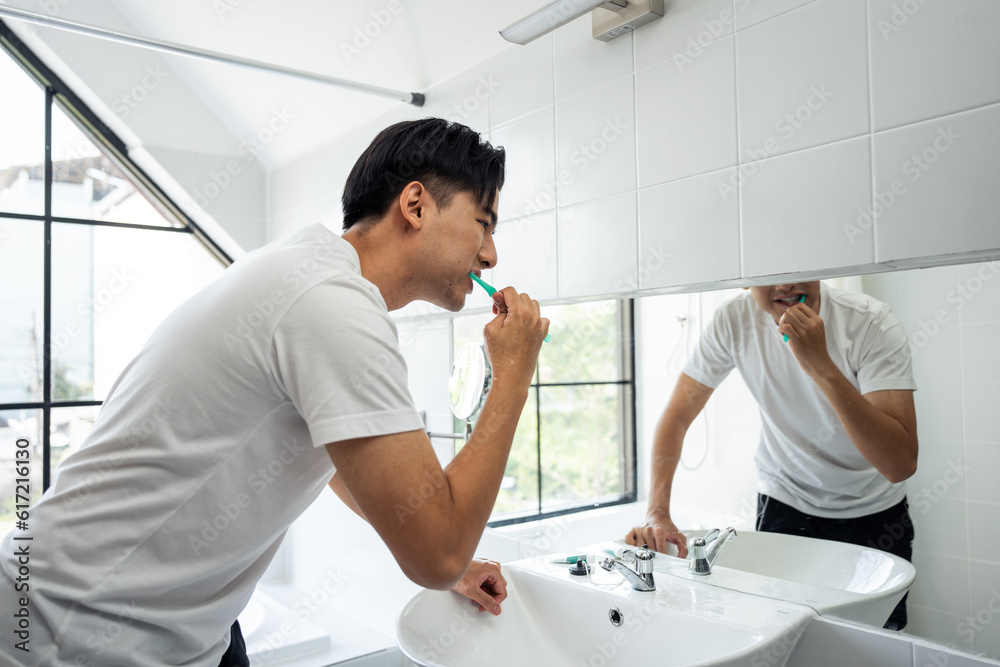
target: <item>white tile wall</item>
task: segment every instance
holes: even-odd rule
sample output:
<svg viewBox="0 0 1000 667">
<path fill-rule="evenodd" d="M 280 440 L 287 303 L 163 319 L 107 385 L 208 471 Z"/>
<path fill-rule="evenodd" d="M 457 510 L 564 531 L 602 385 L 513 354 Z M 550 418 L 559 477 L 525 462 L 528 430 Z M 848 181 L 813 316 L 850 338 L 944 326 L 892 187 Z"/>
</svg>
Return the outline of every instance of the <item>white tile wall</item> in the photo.
<svg viewBox="0 0 1000 667">
<path fill-rule="evenodd" d="M 633 77 L 628 76 L 576 97 L 557 103 L 556 112 L 558 203 L 560 207 L 619 193 L 636 190 L 636 151 Z"/>
<path fill-rule="evenodd" d="M 982 376 L 976 365 L 991 367 L 998 354 L 976 350 L 971 357 L 966 339 L 975 339 L 1000 316 L 1000 281 L 992 281 L 994 263 L 979 264 L 864 276 L 864 290 L 889 303 L 910 334 L 911 350 L 915 355 L 916 400 L 920 438 L 920 455 L 917 473 L 906 484 L 916 531 L 917 580 L 912 591 L 907 632 L 1000 658 L 1000 624 L 989 619 L 993 616 L 1000 621 L 1000 600 L 993 602 L 994 611 L 989 608 L 993 588 L 1000 590 L 1000 553 L 991 528 L 1000 518 L 1000 497 L 995 490 L 996 471 L 1000 463 L 1000 424 L 994 416 L 1000 396 L 990 391 L 996 384 L 975 381 Z M 928 324 L 939 319 L 948 323 L 936 333 Z M 924 381 L 928 373 L 947 382 Z M 974 620 L 980 613 L 989 624 Z M 938 664 L 917 661 L 916 665 Z"/>
<path fill-rule="evenodd" d="M 728 37 L 704 47 L 699 54 L 667 61 L 636 73 L 636 116 L 637 132 L 643 139 L 638 145 L 639 188 L 737 165 L 734 47 L 733 39 Z"/>
<path fill-rule="evenodd" d="M 929 2 L 902 3 L 895 0 L 871 0 L 869 4 L 871 67 L 874 127 L 879 130 L 924 120 L 1000 101 L 1000 78 L 994 74 L 984 77 L 980 67 L 995 68 L 1000 59 L 1000 40 L 996 40 L 996 27 L 1000 20 L 1000 4 L 989 0 L 951 0 L 947 3 Z"/>
<path fill-rule="evenodd" d="M 505 184 L 502 189 L 498 211 L 500 220 L 517 218 L 542 211 L 555 209 L 557 184 L 555 161 L 554 111 L 550 105 L 493 130 L 491 140 L 496 145 L 503 146 L 507 152 Z"/>
<path fill-rule="evenodd" d="M 996 442 L 1000 441 L 1000 410 L 996 410 L 1000 402 L 1000 382 L 990 382 L 970 385 L 964 395 L 965 407 L 963 414 L 966 437 L 970 440 Z"/>
<path fill-rule="evenodd" d="M 877 261 L 953 253 L 1000 247 L 1000 226 L 997 222 L 1000 209 L 1000 189 L 995 187 L 1000 151 L 1000 104 L 874 135 L 875 192 L 885 197 L 886 206 L 876 209 L 875 224 L 878 252 Z"/>
<path fill-rule="evenodd" d="M 736 169 L 732 168 L 639 190 L 639 249 L 650 251 L 655 250 L 666 259 L 660 262 L 650 262 L 645 265 L 646 272 L 640 272 L 640 288 L 654 288 L 739 278 L 740 272 L 739 232 L 739 211 L 736 197 L 725 197 L 723 191 L 736 177 Z"/>
<path fill-rule="evenodd" d="M 915 551 L 913 557 L 913 565 L 917 569 L 918 575 L 910 591 L 908 602 L 917 605 L 932 607 L 951 613 L 959 615 L 967 614 L 970 604 L 967 561 L 962 558 L 943 555 L 925 551 Z M 921 576 L 921 572 L 934 571 L 936 576 Z"/>
<path fill-rule="evenodd" d="M 554 100 L 554 82 L 553 39 L 551 35 L 546 35 L 521 48 L 507 48 L 489 60 L 490 74 L 493 89 L 490 96 L 490 120 L 494 127 L 552 104 Z"/>
<path fill-rule="evenodd" d="M 858 265 L 873 262 L 874 250 L 870 237 L 864 235 L 853 237 L 848 234 L 849 226 L 856 220 L 858 208 L 866 208 L 871 200 L 871 180 L 869 168 L 869 141 L 867 137 L 854 139 L 764 160 L 741 170 L 741 230 L 743 275 L 759 275 Z"/>
<path fill-rule="evenodd" d="M 692 60 L 699 58 L 704 47 L 719 39 L 734 34 L 734 8 L 732 0 L 675 0 L 667 4 L 667 18 L 656 21 L 634 33 L 635 47 L 635 68 L 636 72 L 684 53 Z"/>
<path fill-rule="evenodd" d="M 767 2 L 757 2 L 753 0 L 735 0 L 736 29 L 741 30 L 814 2 L 816 0 L 771 0 Z"/>
<path fill-rule="evenodd" d="M 913 604 L 908 606 L 908 622 L 905 632 L 909 635 L 929 639 L 947 646 L 967 651 L 972 651 L 972 642 L 968 636 L 958 634 L 956 630 L 967 618 L 967 612 L 960 615 L 943 612 L 936 608 L 930 608 Z M 919 662 L 917 667 L 927 667 L 927 663 Z"/>
<path fill-rule="evenodd" d="M 865 7 L 865 0 L 821 0 L 738 33 L 736 39 L 737 55 L 739 124 L 741 161 L 759 159 L 760 154 L 775 155 L 857 136 L 869 132 L 869 117 Z"/>
<path fill-rule="evenodd" d="M 637 218 L 636 197 L 633 192 L 562 209 L 558 213 L 558 282 L 560 299 L 597 294 L 615 293 L 627 290 L 629 285 L 636 285 L 638 279 L 637 240 Z"/>
<path fill-rule="evenodd" d="M 494 285 L 498 289 L 511 284 L 520 292 L 527 292 L 533 299 L 550 300 L 558 297 L 558 254 L 556 214 L 555 210 L 501 223 L 494 238 L 498 254 L 498 266 L 493 272 Z"/>
<path fill-rule="evenodd" d="M 554 41 L 555 88 L 556 100 L 562 100 L 594 89 L 633 73 L 633 37 L 630 33 L 607 43 L 592 38 L 592 24 L 588 17 L 582 17 L 567 24 L 553 33 Z"/>
</svg>

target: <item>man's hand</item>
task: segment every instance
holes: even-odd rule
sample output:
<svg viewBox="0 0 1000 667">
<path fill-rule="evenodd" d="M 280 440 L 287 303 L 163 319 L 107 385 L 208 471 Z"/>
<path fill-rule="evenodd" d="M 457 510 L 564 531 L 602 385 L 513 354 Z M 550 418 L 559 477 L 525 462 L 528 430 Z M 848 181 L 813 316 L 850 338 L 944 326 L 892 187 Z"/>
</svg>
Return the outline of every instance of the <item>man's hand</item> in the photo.
<svg viewBox="0 0 1000 667">
<path fill-rule="evenodd" d="M 507 596 L 505 579 L 502 575 L 500 566 L 497 562 L 479 559 L 473 559 L 465 575 L 452 589 L 468 598 L 479 605 L 479 611 L 489 611 L 493 616 L 501 613 L 500 604 Z"/>
<path fill-rule="evenodd" d="M 540 307 L 537 301 L 532 299 L 526 294 L 519 294 L 510 286 L 493 294 L 493 309 L 496 316 L 484 328 L 484 337 L 493 375 L 493 382 L 508 382 L 516 386 L 529 386 L 534 375 L 539 351 L 549 327 L 549 320 L 540 316 Z"/>
<path fill-rule="evenodd" d="M 655 551 L 667 554 L 668 544 L 676 545 L 678 552 L 677 556 L 682 559 L 687 557 L 688 550 L 686 543 L 686 538 L 677 528 L 668 515 L 658 514 L 651 514 L 646 517 L 646 522 L 632 529 L 624 540 L 629 544 L 635 546 L 647 545 Z"/>
<path fill-rule="evenodd" d="M 820 376 L 837 370 L 828 352 L 824 324 L 819 315 L 803 303 L 792 305 L 781 317 L 778 324 L 778 332 L 788 336 L 788 343 L 803 372 L 815 379 Z"/>
</svg>

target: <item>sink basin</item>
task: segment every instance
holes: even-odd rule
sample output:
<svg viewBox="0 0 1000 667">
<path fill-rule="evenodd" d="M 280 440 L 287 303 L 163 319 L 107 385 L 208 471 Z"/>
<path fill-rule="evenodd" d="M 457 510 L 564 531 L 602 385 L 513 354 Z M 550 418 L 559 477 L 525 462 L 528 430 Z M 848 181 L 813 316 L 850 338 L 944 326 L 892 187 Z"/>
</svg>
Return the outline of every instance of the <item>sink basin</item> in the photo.
<svg viewBox="0 0 1000 667">
<path fill-rule="evenodd" d="M 881 550 L 839 542 L 773 533 L 741 531 L 736 538 L 724 546 L 710 575 L 698 576 L 687 572 L 687 562 L 674 558 L 659 558 L 654 561 L 658 570 L 685 579 L 698 579 L 717 586 L 809 606 L 822 615 L 881 627 L 885 623 L 895 606 L 913 583 L 916 572 L 911 563 Z M 704 536 L 706 531 L 684 532 L 689 539 Z"/>
<path fill-rule="evenodd" d="M 645 663 L 654 655 L 656 665 L 782 666 L 806 624 L 815 614 L 807 608 L 737 593 L 698 582 L 673 579 L 653 592 L 635 592 L 619 575 L 596 568 L 589 578 L 569 575 L 567 565 L 552 564 L 550 555 L 503 565 L 509 594 L 498 617 L 479 612 L 471 602 L 453 592 L 422 591 L 411 600 L 397 620 L 396 639 L 403 653 L 415 663 L 428 666 L 481 667 L 520 665 L 570 666 Z"/>
</svg>

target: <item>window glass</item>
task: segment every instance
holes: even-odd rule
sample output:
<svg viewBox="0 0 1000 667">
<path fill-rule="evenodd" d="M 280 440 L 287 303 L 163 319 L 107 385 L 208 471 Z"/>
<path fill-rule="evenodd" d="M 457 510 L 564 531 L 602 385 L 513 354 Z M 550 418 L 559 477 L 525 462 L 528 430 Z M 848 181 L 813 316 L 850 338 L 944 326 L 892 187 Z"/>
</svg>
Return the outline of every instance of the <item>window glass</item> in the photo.
<svg viewBox="0 0 1000 667">
<path fill-rule="evenodd" d="M 54 216 L 93 220 L 161 226 L 181 226 L 176 221 L 162 216 L 117 167 L 111 162 L 58 105 L 53 105 L 53 124 L 52 149 L 53 171 L 52 210 Z"/>
<path fill-rule="evenodd" d="M 634 494 L 634 472 L 632 426 L 633 392 L 630 376 L 631 333 L 629 319 L 621 315 L 623 305 L 619 300 L 543 307 L 543 314 L 552 321 L 552 341 L 543 344 L 530 394 L 520 418 L 491 523 L 512 523 L 552 512 L 580 509 L 619 501 Z M 482 329 L 493 316 L 489 312 L 457 317 L 453 320 L 454 353 L 469 341 L 482 342 Z"/>
<path fill-rule="evenodd" d="M 22 403 L 42 400 L 43 294 L 44 226 L 40 221 L 0 218 L 0 305 L 0 403 Z"/>
<path fill-rule="evenodd" d="M 0 410 L 0 539 L 13 530 L 21 532 L 25 525 L 16 523 L 24 519 L 30 532 L 30 511 L 42 494 L 43 458 L 43 448 L 41 434 L 42 415 L 40 410 Z M 26 519 L 17 513 L 25 511 L 29 512 Z"/>
<path fill-rule="evenodd" d="M 626 485 L 623 449 L 622 412 L 625 407 L 621 399 L 622 391 L 619 385 L 542 386 L 540 390 L 542 510 L 547 512 L 587 503 L 612 502 L 625 493 Z"/>
<path fill-rule="evenodd" d="M 117 227 L 54 223 L 52 237 L 52 324 L 53 400 L 103 400 L 123 368 L 136 354 L 157 325 L 181 303 L 221 273 L 223 269 L 192 235 Z"/>
<path fill-rule="evenodd" d="M 0 105 L 0 212 L 40 215 L 44 214 L 44 197 L 45 97 L 44 90 L 39 86 L 4 52 L 0 49 L 0 89 L 3 101 Z"/>
<path fill-rule="evenodd" d="M 77 407 L 54 407 L 51 412 L 50 425 L 50 447 L 53 475 L 59 475 L 59 466 L 71 454 L 77 451 L 92 431 L 100 406 L 91 406 Z"/>
<path fill-rule="evenodd" d="M 605 381 L 617 381 L 625 378 L 621 361 L 622 332 L 618 322 L 618 301 L 598 301 L 560 306 L 545 306 L 543 315 L 549 318 L 551 341 L 543 345 L 539 358 L 539 379 L 542 384 L 551 383 Z"/>
<path fill-rule="evenodd" d="M 519 421 L 493 513 L 493 520 L 536 514 L 539 506 L 538 483 L 539 478 L 537 426 L 537 388 L 532 388 Z"/>
</svg>

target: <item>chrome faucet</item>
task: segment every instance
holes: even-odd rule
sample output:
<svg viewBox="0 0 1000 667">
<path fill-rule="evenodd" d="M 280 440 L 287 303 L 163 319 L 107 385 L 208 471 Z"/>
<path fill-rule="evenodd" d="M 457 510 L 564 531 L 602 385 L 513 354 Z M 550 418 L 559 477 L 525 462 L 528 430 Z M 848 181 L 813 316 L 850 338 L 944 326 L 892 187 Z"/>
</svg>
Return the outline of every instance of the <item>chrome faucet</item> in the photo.
<svg viewBox="0 0 1000 667">
<path fill-rule="evenodd" d="M 733 539 L 737 537 L 736 531 L 732 526 L 722 531 L 715 529 L 711 531 L 702 538 L 695 538 L 690 541 L 689 572 L 698 575 L 707 575 L 711 573 L 714 564 L 723 546 Z"/>
<path fill-rule="evenodd" d="M 622 559 L 612 558 L 605 558 L 600 561 L 601 567 L 608 571 L 617 570 L 632 586 L 635 591 L 654 591 L 656 587 L 653 576 L 653 560 L 655 552 L 648 549 L 646 544 L 643 547 L 634 551 L 626 549 L 622 554 Z M 625 564 L 635 562 L 635 570 Z"/>
</svg>

